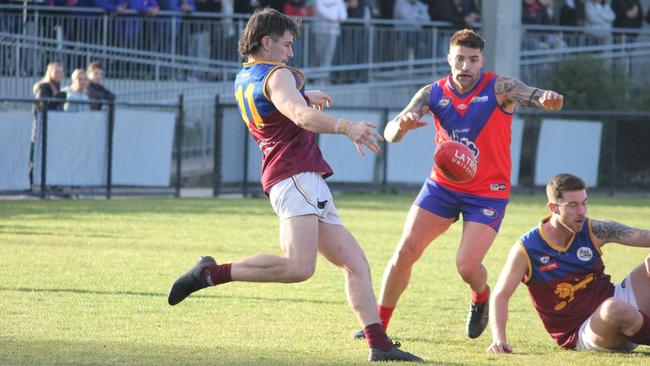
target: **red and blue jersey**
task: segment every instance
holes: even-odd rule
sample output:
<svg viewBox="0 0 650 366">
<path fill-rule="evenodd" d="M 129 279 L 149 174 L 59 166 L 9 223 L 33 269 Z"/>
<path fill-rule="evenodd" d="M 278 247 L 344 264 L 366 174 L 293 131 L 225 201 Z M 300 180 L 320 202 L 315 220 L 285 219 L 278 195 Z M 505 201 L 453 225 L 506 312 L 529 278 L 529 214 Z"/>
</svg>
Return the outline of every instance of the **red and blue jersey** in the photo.
<svg viewBox="0 0 650 366">
<path fill-rule="evenodd" d="M 468 182 L 459 184 L 446 179 L 434 164 L 430 179 L 449 189 L 459 192 L 493 198 L 508 199 L 510 191 L 511 158 L 510 151 L 512 114 L 505 111 L 498 103 L 494 89 L 497 75 L 492 73 L 482 73 L 474 88 L 462 95 L 453 87 L 450 75 L 433 83 L 429 100 L 429 106 L 434 118 L 436 130 L 436 144 L 451 140 L 463 142 L 473 151 L 477 160 L 477 172 L 473 179 Z"/>
<path fill-rule="evenodd" d="M 298 90 L 304 97 L 304 75 L 300 70 L 287 66 L 282 63 L 264 63 L 252 62 L 245 64 L 241 71 L 237 74 L 234 87 L 235 95 L 242 118 L 263 154 L 261 181 L 264 190 L 267 194 L 273 185 L 296 174 L 304 172 L 314 172 L 321 173 L 325 178 L 333 174 L 332 170 L 323 157 L 316 140 L 316 134 L 301 128 L 277 110 L 266 93 L 266 82 L 271 73 L 281 68 L 286 68 L 292 72 L 295 78 Z"/>
<path fill-rule="evenodd" d="M 585 220 L 581 231 L 573 235 L 567 246 L 563 247 L 552 242 L 542 230 L 542 224 L 551 218 L 547 217 L 541 221 L 539 225 L 520 238 L 519 244 L 528 261 L 528 272 L 524 279 L 534 306 L 549 334 L 559 346 L 569 349 L 575 348 L 578 332 L 581 325 L 597 308 L 605 300 L 614 295 L 614 288 L 609 275 L 605 274 L 601 249 L 595 242 L 589 219 Z"/>
</svg>

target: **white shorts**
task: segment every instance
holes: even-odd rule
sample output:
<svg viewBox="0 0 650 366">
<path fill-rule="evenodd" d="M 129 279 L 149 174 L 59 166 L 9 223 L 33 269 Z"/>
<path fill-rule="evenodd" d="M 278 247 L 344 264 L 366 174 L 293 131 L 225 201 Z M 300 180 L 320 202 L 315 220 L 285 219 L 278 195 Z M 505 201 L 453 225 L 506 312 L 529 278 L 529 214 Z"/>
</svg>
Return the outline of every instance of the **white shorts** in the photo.
<svg viewBox="0 0 650 366">
<path fill-rule="evenodd" d="M 332 195 L 326 183 L 320 174 L 312 172 L 306 172 L 297 174 L 281 181 L 272 186 L 269 192 L 271 204 L 278 217 L 282 220 L 292 217 L 313 214 L 319 216 L 319 221 L 330 224 L 343 225 L 333 201 Z"/>
<path fill-rule="evenodd" d="M 629 343 L 620 349 L 609 349 L 597 346 L 593 343 L 594 333 L 590 326 L 591 315 L 587 320 L 584 321 L 580 327 L 578 334 L 578 339 L 576 345 L 575 350 L 580 351 L 590 351 L 613 352 L 628 352 L 634 350 L 638 345 L 634 343 Z M 638 309 L 638 304 L 632 287 L 630 274 L 619 283 L 615 285 L 615 293 L 613 297 L 617 298 Z"/>
</svg>

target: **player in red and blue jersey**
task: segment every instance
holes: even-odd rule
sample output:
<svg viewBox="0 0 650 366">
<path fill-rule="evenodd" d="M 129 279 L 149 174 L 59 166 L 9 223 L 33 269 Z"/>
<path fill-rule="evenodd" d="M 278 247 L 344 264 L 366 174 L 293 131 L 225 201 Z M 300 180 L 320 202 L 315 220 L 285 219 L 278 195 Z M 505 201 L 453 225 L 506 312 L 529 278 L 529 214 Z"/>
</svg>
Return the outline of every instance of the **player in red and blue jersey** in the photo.
<svg viewBox="0 0 650 366">
<path fill-rule="evenodd" d="M 285 64 L 292 56 L 293 38 L 298 35 L 298 22 L 272 9 L 267 8 L 256 12 L 249 20 L 239 42 L 239 52 L 248 59 L 235 79 L 235 95 L 243 121 L 262 152 L 262 186 L 280 220 L 280 241 L 284 255 L 259 254 L 231 263 L 219 264 L 210 256 L 203 257 L 194 267 L 178 278 L 172 286 L 168 298 L 169 305 L 176 305 L 192 293 L 204 288 L 234 281 L 292 283 L 306 281 L 314 274 L 318 252 L 345 272 L 347 297 L 354 314 L 361 325 L 368 340 L 370 361 L 423 361 L 419 357 L 399 349 L 389 339 L 380 323 L 371 282 L 369 266 L 360 245 L 343 225 L 333 201 L 332 195 L 324 179 L 334 173 L 324 159 L 316 141 L 316 133 L 337 133 L 347 135 L 363 157 L 363 146 L 376 154 L 380 150 L 377 140 L 382 138 L 375 130 L 375 125 L 365 121 L 354 122 L 336 118 L 321 111 L 324 106 L 332 103 L 328 95 L 317 90 L 305 91 L 303 73 Z"/>
<path fill-rule="evenodd" d="M 551 338 L 562 348 L 586 351 L 630 351 L 640 344 L 650 345 L 650 256 L 617 285 L 613 285 L 602 261 L 602 246 L 607 243 L 617 243 L 630 246 L 650 247 L 650 231 L 633 228 L 611 221 L 592 220 L 587 217 L 587 201 L 586 184 L 582 179 L 570 174 L 559 174 L 551 179 L 546 190 L 548 200 L 547 207 L 552 212 L 518 241 L 510 251 L 506 264 L 499 277 L 494 293 L 491 310 L 493 341 L 487 351 L 497 353 L 513 351 L 506 337 L 506 326 L 508 314 L 508 301 L 521 281 L 525 283 L 534 306 Z"/>
<path fill-rule="evenodd" d="M 496 237 L 509 198 L 511 169 L 510 150 L 512 114 L 516 105 L 559 111 L 563 104 L 563 97 L 553 91 L 532 88 L 515 79 L 482 72 L 484 41 L 478 33 L 465 29 L 455 33 L 450 40 L 448 62 L 451 68 L 451 74 L 419 90 L 405 109 L 386 125 L 384 136 L 388 142 L 400 142 L 407 132 L 427 124 L 421 120 L 424 114 L 431 112 L 435 119 L 437 144 L 450 139 L 464 143 L 474 152 L 478 162 L 478 170 L 473 179 L 463 184 L 455 183 L 445 178 L 435 166 L 409 211 L 400 240 L 384 273 L 379 301 L 379 311 L 382 325 L 386 328 L 401 295 L 408 286 L 413 265 L 432 241 L 447 230 L 463 213 L 463 232 L 456 258 L 458 273 L 470 287 L 472 292 L 467 328 L 469 338 L 477 338 L 487 326 L 489 288 L 487 284 L 487 272 L 482 260 Z M 354 337 L 362 337 L 361 332 Z"/>
</svg>

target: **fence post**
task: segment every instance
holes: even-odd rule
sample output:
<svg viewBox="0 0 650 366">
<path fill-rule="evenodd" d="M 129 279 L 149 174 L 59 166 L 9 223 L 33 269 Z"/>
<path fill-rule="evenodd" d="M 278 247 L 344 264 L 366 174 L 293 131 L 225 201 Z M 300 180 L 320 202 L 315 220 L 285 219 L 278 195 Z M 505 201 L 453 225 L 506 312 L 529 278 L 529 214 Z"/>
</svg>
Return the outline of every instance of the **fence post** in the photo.
<svg viewBox="0 0 650 366">
<path fill-rule="evenodd" d="M 115 107 L 112 101 L 108 103 L 108 115 L 107 138 L 107 155 L 106 194 L 106 199 L 111 199 L 112 193 L 112 173 L 113 151 L 113 143 L 114 121 L 115 115 L 114 111 Z"/>
<path fill-rule="evenodd" d="M 45 198 L 46 194 L 46 188 L 47 186 L 46 179 L 47 151 L 47 140 L 48 118 L 48 108 L 46 102 L 44 102 L 43 107 L 43 119 L 41 135 L 42 138 L 41 143 L 41 181 L 40 187 L 41 191 L 40 194 L 41 198 Z"/>
<path fill-rule="evenodd" d="M 180 93 L 178 103 L 178 112 L 176 130 L 176 150 L 177 154 L 176 159 L 176 174 L 175 193 L 175 197 L 178 198 L 180 197 L 181 184 L 181 173 L 183 154 L 184 123 L 184 95 Z"/>
<path fill-rule="evenodd" d="M 220 194 L 222 182 L 221 168 L 222 158 L 221 148 L 222 140 L 223 112 L 221 108 L 219 95 L 215 95 L 215 102 L 214 139 L 213 174 L 213 197 L 216 197 Z"/>
</svg>

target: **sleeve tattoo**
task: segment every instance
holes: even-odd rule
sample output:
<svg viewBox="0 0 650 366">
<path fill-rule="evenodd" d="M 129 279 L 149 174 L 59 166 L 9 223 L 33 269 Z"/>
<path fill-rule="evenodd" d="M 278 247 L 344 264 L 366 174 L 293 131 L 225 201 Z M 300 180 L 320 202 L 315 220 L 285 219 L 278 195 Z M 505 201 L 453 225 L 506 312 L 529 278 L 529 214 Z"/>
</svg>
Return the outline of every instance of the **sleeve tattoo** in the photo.
<svg viewBox="0 0 650 366">
<path fill-rule="evenodd" d="M 398 120 L 399 118 L 407 113 L 412 112 L 417 113 L 420 118 L 424 114 L 429 102 L 429 98 L 431 93 L 431 85 L 429 84 L 418 91 L 413 97 L 409 103 L 403 111 L 397 116 L 395 120 Z"/>
<path fill-rule="evenodd" d="M 632 228 L 614 221 L 598 221 L 594 220 L 592 223 L 592 231 L 596 237 L 607 242 L 616 242 L 620 240 L 629 239 L 633 234 L 638 232 L 641 237 L 648 237 L 648 232 L 646 231 Z"/>
<path fill-rule="evenodd" d="M 528 86 L 519 80 L 509 77 L 499 77 L 495 83 L 495 94 L 499 97 L 502 95 L 510 101 L 525 107 L 534 107 L 541 108 L 542 106 L 539 100 L 542 90 Z"/>
</svg>

